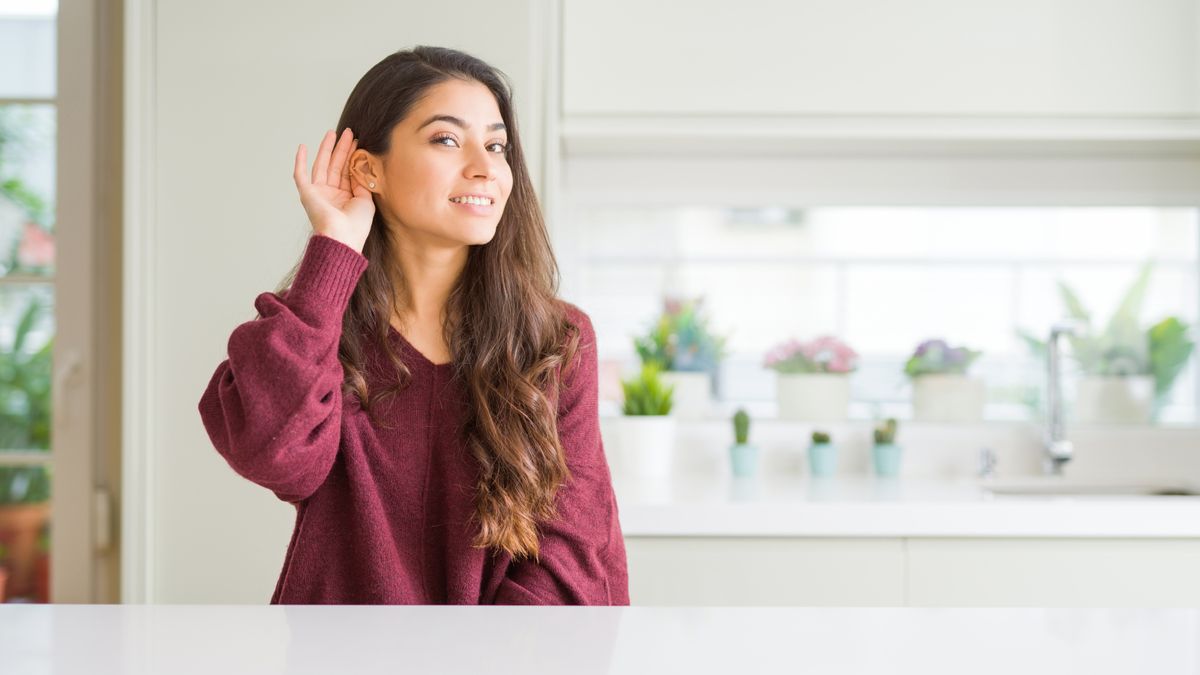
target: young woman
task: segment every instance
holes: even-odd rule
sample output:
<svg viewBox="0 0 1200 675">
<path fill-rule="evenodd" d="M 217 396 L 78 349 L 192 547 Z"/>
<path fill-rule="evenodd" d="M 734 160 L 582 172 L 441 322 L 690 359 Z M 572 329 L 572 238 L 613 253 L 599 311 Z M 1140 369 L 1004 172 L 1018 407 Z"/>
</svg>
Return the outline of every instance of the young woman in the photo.
<svg viewBox="0 0 1200 675">
<path fill-rule="evenodd" d="M 589 316 L 557 297 L 558 269 L 522 153 L 509 88 L 503 75 L 477 58 L 447 48 L 419 47 L 391 54 L 367 72 L 352 91 L 337 127 L 322 139 L 309 175 L 305 145 L 298 148 L 293 177 L 314 232 L 300 261 L 276 292 L 257 296 L 258 317 L 235 328 L 228 342 L 228 359 L 219 364 L 198 406 L 213 445 L 236 472 L 298 507 L 294 530 L 271 602 L 306 604 L 629 604 L 625 549 L 599 428 L 596 340 Z"/>
</svg>

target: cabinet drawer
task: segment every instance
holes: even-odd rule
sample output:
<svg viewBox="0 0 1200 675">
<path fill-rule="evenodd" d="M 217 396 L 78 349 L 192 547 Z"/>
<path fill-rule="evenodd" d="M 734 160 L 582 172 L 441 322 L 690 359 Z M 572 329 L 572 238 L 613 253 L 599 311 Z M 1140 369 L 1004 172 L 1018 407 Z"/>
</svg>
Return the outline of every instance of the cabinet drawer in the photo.
<svg viewBox="0 0 1200 675">
<path fill-rule="evenodd" d="M 677 537 L 626 537 L 632 605 L 879 606 L 903 605 L 904 567 L 903 545 L 901 539 Z"/>
<path fill-rule="evenodd" d="M 991 606 L 1102 607 L 1141 606 L 1190 607 L 1200 605 L 1200 541 L 1185 539 L 914 539 L 908 540 L 908 604 L 918 606 Z"/>
</svg>

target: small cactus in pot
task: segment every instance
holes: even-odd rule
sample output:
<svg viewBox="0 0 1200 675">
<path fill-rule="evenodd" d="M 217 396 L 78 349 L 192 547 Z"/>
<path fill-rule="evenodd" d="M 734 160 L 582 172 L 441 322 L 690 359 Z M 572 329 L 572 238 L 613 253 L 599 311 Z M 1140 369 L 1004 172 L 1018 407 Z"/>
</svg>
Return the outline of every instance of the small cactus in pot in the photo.
<svg viewBox="0 0 1200 675">
<path fill-rule="evenodd" d="M 872 448 L 872 459 L 876 475 L 883 477 L 893 477 L 899 474 L 902 455 L 902 449 L 895 441 L 898 428 L 897 419 L 889 418 L 875 427 L 873 431 L 874 444 Z"/>
<path fill-rule="evenodd" d="M 749 435 L 750 419 L 748 412 L 743 408 L 739 408 L 733 417 L 735 442 L 730 448 L 733 475 L 737 477 L 749 477 L 757 474 L 758 454 L 758 448 L 748 442 Z"/>
<path fill-rule="evenodd" d="M 836 473 L 837 459 L 837 447 L 832 442 L 831 435 L 827 432 L 819 430 L 813 430 L 811 437 L 811 443 L 807 451 L 810 472 L 813 477 L 821 478 L 831 476 Z"/>
</svg>

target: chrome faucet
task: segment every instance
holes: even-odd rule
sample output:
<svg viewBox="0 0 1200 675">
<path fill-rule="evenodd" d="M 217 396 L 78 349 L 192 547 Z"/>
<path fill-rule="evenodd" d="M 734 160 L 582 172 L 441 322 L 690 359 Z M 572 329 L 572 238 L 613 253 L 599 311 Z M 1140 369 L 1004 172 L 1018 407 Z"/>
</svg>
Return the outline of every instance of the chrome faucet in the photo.
<svg viewBox="0 0 1200 675">
<path fill-rule="evenodd" d="M 1043 465 L 1044 473 L 1054 475 L 1062 475 L 1062 465 L 1071 460 L 1073 453 L 1073 443 L 1065 438 L 1064 421 L 1061 387 L 1061 363 L 1062 357 L 1059 340 L 1060 335 L 1077 335 L 1082 326 L 1077 321 L 1065 320 L 1056 323 L 1052 326 L 1047 344 L 1047 402 Z"/>
<path fill-rule="evenodd" d="M 979 453 L 978 477 L 982 479 L 990 479 L 994 478 L 996 473 L 997 457 L 995 451 L 989 447 L 981 447 Z"/>
</svg>

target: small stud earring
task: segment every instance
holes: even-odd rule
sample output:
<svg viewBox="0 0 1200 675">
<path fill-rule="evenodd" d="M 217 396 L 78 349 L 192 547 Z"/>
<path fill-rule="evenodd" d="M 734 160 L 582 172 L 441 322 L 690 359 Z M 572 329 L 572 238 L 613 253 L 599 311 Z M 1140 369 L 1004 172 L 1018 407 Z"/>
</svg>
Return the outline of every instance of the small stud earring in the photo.
<svg viewBox="0 0 1200 675">
<path fill-rule="evenodd" d="M 368 184 L 370 189 L 374 189 L 375 188 L 375 184 L 376 183 L 372 182 Z"/>
</svg>

